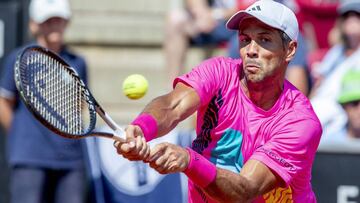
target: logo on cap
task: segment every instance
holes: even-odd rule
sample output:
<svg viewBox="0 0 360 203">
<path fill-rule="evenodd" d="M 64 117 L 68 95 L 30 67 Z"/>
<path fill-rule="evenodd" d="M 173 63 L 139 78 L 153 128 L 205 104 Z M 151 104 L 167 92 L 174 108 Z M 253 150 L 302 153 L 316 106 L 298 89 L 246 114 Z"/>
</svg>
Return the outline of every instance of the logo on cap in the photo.
<svg viewBox="0 0 360 203">
<path fill-rule="evenodd" d="M 248 9 L 248 11 L 261 11 L 261 7 L 259 5 L 255 5 L 257 6 L 254 6 Z"/>
</svg>

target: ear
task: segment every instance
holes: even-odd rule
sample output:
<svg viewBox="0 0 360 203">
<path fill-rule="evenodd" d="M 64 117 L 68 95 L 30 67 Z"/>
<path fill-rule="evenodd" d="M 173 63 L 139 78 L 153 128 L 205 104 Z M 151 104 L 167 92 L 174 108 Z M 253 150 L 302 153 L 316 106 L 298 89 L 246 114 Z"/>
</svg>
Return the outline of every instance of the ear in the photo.
<svg viewBox="0 0 360 203">
<path fill-rule="evenodd" d="M 34 22 L 34 21 L 30 19 L 29 24 L 29 29 L 30 31 L 33 36 L 37 36 L 39 33 L 39 29 L 40 29 L 38 24 Z"/>
<path fill-rule="evenodd" d="M 289 63 L 294 57 L 296 52 L 297 46 L 297 42 L 295 41 L 290 41 L 288 47 L 286 57 L 286 61 Z"/>
</svg>

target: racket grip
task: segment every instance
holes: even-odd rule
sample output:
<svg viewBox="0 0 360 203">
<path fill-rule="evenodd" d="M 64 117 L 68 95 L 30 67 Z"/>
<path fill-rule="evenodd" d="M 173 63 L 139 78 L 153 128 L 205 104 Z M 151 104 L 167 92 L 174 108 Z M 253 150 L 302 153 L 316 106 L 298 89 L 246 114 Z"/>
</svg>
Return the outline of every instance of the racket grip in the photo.
<svg viewBox="0 0 360 203">
<path fill-rule="evenodd" d="M 117 128 L 114 132 L 113 139 L 120 142 L 125 142 L 126 140 L 126 132 L 121 128 Z"/>
</svg>

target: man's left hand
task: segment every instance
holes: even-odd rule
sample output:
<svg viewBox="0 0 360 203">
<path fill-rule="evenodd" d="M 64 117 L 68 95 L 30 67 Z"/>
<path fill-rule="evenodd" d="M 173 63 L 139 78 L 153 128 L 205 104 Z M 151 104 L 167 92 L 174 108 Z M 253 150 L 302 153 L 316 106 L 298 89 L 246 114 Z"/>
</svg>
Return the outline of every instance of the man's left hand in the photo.
<svg viewBox="0 0 360 203">
<path fill-rule="evenodd" d="M 151 150 L 149 158 L 147 162 L 149 162 L 150 166 L 151 167 L 161 174 L 166 174 L 179 172 L 183 172 L 187 167 L 189 163 L 189 155 L 187 150 L 179 146 L 169 143 L 162 143 L 157 145 Z"/>
</svg>

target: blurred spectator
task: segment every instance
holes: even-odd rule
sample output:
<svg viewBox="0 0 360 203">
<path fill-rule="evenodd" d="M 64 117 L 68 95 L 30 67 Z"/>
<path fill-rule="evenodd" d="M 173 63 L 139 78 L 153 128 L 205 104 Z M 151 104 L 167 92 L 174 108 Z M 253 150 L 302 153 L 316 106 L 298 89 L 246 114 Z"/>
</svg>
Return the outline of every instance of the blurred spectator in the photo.
<svg viewBox="0 0 360 203">
<path fill-rule="evenodd" d="M 166 67 L 168 71 L 169 80 L 172 81 L 175 77 L 184 72 L 184 63 L 186 56 L 186 52 L 189 45 L 190 44 L 198 46 L 213 45 L 218 45 L 229 40 L 231 36 L 237 34 L 233 31 L 227 30 L 225 27 L 226 20 L 232 16 L 237 11 L 236 0 L 215 0 L 211 1 L 203 0 L 185 0 L 185 10 L 172 10 L 169 14 L 166 24 L 164 47 L 165 53 Z"/>
<path fill-rule="evenodd" d="M 308 48 L 305 40 L 302 34 L 300 33 L 299 32 L 298 41 L 298 47 L 296 51 L 295 55 L 292 61 L 290 62 L 286 71 L 286 79 L 289 81 L 296 87 L 305 95 L 307 96 L 311 87 L 311 82 L 309 73 L 307 60 Z"/>
<path fill-rule="evenodd" d="M 341 92 L 339 96 L 338 101 L 346 112 L 347 120 L 346 124 L 333 133 L 325 136 L 323 136 L 324 141 L 335 141 L 350 140 L 356 138 L 360 138 L 360 70 L 349 70 L 344 76 L 342 80 Z"/>
<path fill-rule="evenodd" d="M 339 4 L 340 0 L 282 0 L 285 4 L 294 10 L 298 19 L 301 33 L 302 33 L 304 46 L 306 47 L 305 54 L 298 53 L 300 58 L 304 61 L 305 66 L 301 66 L 295 64 L 294 68 L 292 69 L 291 63 L 288 70 L 294 72 L 288 79 L 303 92 L 307 85 L 307 94 L 311 90 L 316 80 L 312 75 L 312 72 L 317 66 L 322 59 L 329 48 L 331 46 L 338 42 L 338 35 L 337 29 L 334 29 L 337 15 L 336 10 Z M 300 73 L 302 78 L 296 78 L 296 73 Z M 298 83 L 305 79 L 308 82 Z M 299 43 L 299 47 L 303 45 Z M 303 69 L 299 68 L 303 67 Z"/>
<path fill-rule="evenodd" d="M 290 0 L 293 4 L 293 8 L 296 13 L 298 19 L 301 32 L 303 33 L 306 40 L 308 41 L 309 49 L 311 51 L 322 49 L 327 49 L 332 45 L 333 39 L 329 39 L 329 34 L 335 24 L 336 18 L 336 11 L 340 0 Z"/>
<path fill-rule="evenodd" d="M 10 169 L 10 198 L 12 203 L 39 203 L 43 202 L 68 203 L 83 203 L 85 199 L 85 179 L 82 143 L 77 140 L 64 139 L 52 133 L 40 124 L 26 108 L 24 104 L 20 101 L 14 80 L 14 66 L 17 55 L 22 48 L 15 50 L 7 57 L 3 69 L 5 73 L 1 76 L 0 91 L 0 122 L 7 131 L 7 152 Z M 56 52 L 74 67 L 82 78 L 86 81 L 86 65 L 84 60 L 78 56 L 70 52 L 63 43 L 63 35 L 71 15 L 69 4 L 68 0 L 34 0 L 30 2 L 29 12 L 30 16 L 29 28 L 35 39 L 34 44 L 40 45 Z"/>
<path fill-rule="evenodd" d="M 346 115 L 341 106 L 337 103 L 337 99 L 340 93 L 341 79 L 346 72 L 350 69 L 355 69 L 359 67 L 360 61 L 360 1 L 356 0 L 347 0 L 342 1 L 338 9 L 339 16 L 338 17 L 338 25 L 342 42 L 332 47 L 326 55 L 319 66 L 319 74 L 321 75 L 321 79 L 317 87 L 313 90 L 311 101 L 316 112 L 322 123 L 324 130 L 324 134 L 330 133 L 342 126 L 343 126 L 346 121 Z"/>
</svg>

